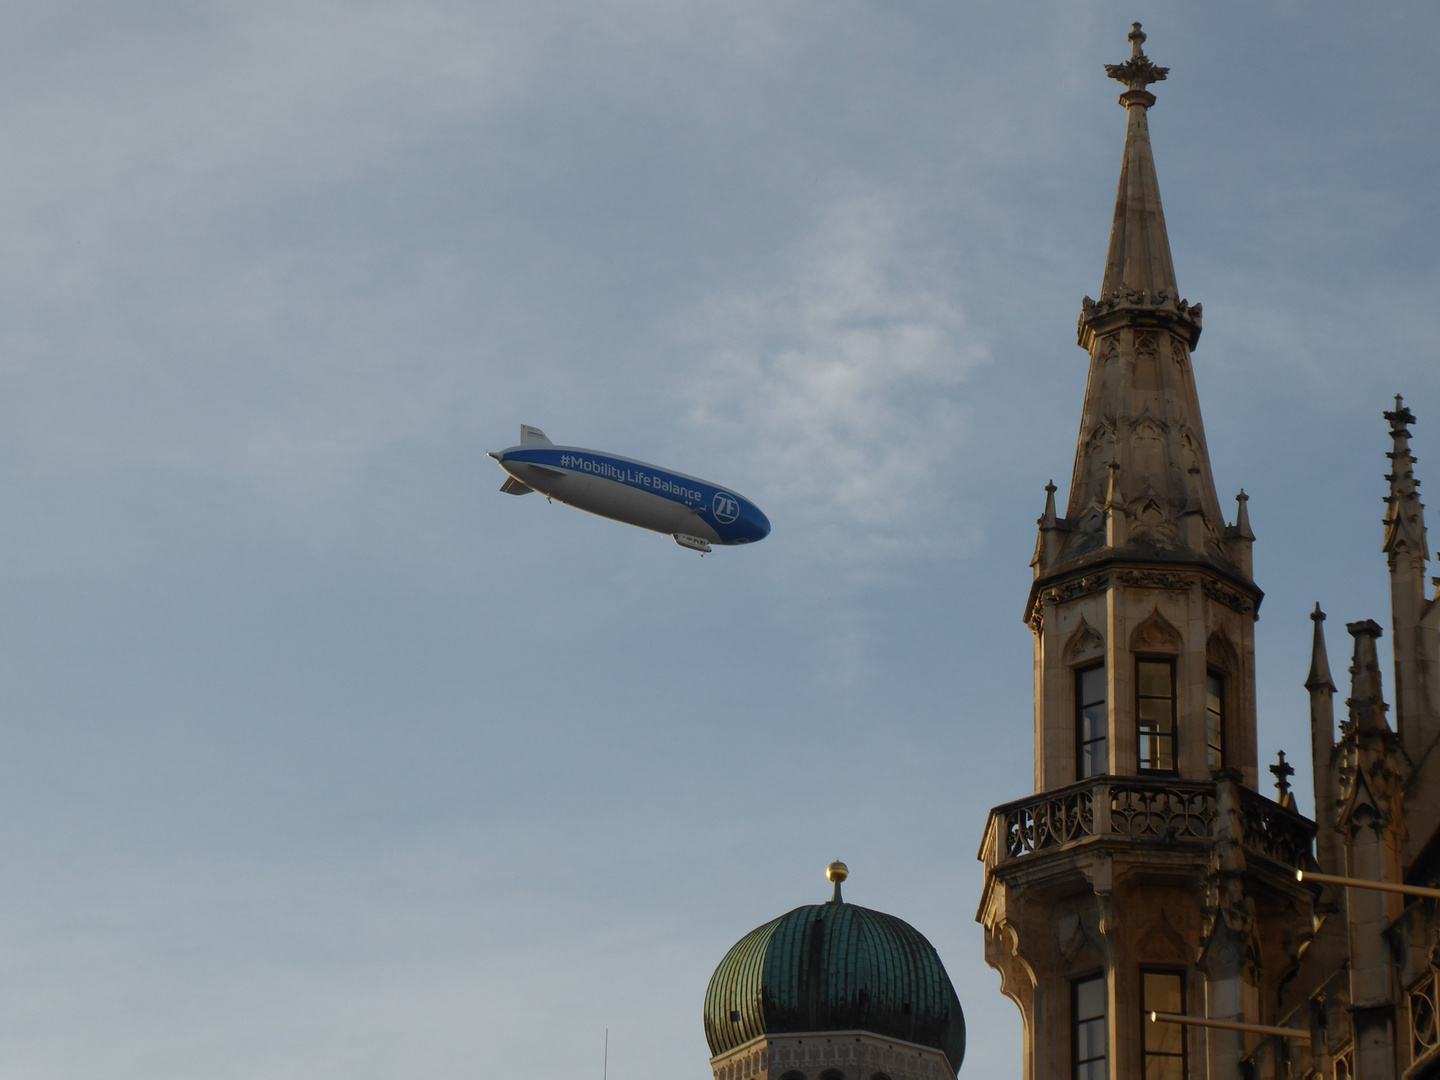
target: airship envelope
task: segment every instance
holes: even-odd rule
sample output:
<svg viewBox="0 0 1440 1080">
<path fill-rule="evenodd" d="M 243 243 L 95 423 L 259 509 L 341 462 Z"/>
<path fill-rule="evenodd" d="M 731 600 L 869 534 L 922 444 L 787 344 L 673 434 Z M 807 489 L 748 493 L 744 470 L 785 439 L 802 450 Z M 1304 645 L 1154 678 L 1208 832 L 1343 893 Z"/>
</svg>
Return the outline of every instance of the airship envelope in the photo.
<svg viewBox="0 0 1440 1080">
<path fill-rule="evenodd" d="M 553 500 L 607 518 L 672 536 L 679 545 L 705 553 L 714 545 L 731 546 L 756 542 L 769 534 L 772 526 L 764 513 L 746 498 L 711 482 L 610 453 L 579 447 L 554 445 L 539 428 L 522 424 L 520 444 L 490 455 L 509 476 L 500 491 L 521 496 L 536 490 Z"/>
</svg>

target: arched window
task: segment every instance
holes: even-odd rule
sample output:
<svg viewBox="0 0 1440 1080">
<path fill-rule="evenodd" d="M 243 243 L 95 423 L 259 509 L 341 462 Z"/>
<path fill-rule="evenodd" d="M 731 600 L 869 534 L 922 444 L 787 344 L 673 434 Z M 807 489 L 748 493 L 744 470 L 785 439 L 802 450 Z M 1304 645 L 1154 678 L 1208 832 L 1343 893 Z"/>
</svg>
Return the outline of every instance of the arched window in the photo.
<svg viewBox="0 0 1440 1080">
<path fill-rule="evenodd" d="M 838 1070 L 830 1069 L 821 1074 L 819 1080 L 845 1080 L 844 1074 Z"/>
<path fill-rule="evenodd" d="M 1072 671 L 1074 680 L 1075 766 L 1076 780 L 1109 773 L 1109 714 L 1107 694 L 1104 638 L 1081 616 L 1062 652 L 1062 663 Z"/>
<path fill-rule="evenodd" d="M 1136 658 L 1135 681 L 1135 705 L 1138 769 L 1142 772 L 1174 773 L 1176 769 L 1177 683 L 1176 657 L 1183 652 L 1183 639 L 1173 625 L 1160 614 L 1158 608 L 1131 634 L 1131 648 Z"/>
</svg>

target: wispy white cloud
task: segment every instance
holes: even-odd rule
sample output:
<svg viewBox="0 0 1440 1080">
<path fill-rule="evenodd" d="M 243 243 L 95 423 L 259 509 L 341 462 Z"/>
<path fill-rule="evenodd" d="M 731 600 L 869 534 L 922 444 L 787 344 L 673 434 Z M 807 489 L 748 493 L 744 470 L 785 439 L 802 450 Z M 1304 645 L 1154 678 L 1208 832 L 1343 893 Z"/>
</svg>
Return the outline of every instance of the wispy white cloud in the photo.
<svg viewBox="0 0 1440 1080">
<path fill-rule="evenodd" d="M 750 447 L 752 474 L 764 477 L 763 492 L 796 525 L 855 549 L 906 548 L 940 475 L 955 476 L 955 454 L 966 438 L 967 422 L 959 385 L 990 357 L 984 345 L 967 332 L 958 282 L 936 265 L 917 260 L 917 245 L 898 201 L 879 193 L 842 198 L 821 211 L 812 229 L 783 260 L 780 279 L 763 288 L 733 292 L 708 301 L 690 330 L 708 344 L 709 356 L 687 389 L 693 422 L 722 431 L 734 445 Z"/>
</svg>

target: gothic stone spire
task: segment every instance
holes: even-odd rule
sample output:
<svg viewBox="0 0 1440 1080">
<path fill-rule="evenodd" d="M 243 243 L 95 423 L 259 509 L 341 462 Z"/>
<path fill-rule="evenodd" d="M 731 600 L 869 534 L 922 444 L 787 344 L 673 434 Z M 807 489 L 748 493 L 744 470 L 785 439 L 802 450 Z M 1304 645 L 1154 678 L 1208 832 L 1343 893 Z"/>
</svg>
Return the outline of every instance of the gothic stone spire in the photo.
<svg viewBox="0 0 1440 1080">
<path fill-rule="evenodd" d="M 1393 448 L 1387 455 L 1392 462 L 1392 471 L 1385 477 L 1391 486 L 1386 502 L 1384 549 L 1393 566 L 1402 551 L 1424 562 L 1427 553 L 1426 534 L 1423 511 L 1418 492 L 1419 482 L 1413 475 L 1414 458 L 1409 449 L 1410 425 L 1415 423 L 1415 415 L 1404 405 L 1401 395 L 1395 395 L 1395 410 L 1382 414 L 1390 422 Z"/>
<path fill-rule="evenodd" d="M 1100 771 L 1129 776 L 1143 769 L 1172 770 L 1183 778 L 1209 782 L 1216 768 L 1234 766 L 1252 789 L 1258 782 L 1253 690 L 1254 621 L 1262 596 L 1251 577 L 1248 497 L 1241 492 L 1233 525 L 1226 525 L 1212 475 L 1189 353 L 1199 334 L 1199 311 L 1176 293 L 1145 116 L 1155 99 L 1147 88 L 1166 76 L 1144 53 L 1138 25 L 1129 35 L 1131 57 L 1108 72 L 1125 84 L 1119 103 L 1127 110 L 1128 124 L 1107 274 L 1127 283 L 1083 304 L 1080 343 L 1089 353 L 1089 372 L 1068 500 L 1061 504 L 1049 488 L 1032 561 L 1034 576 L 1023 616 L 1037 636 L 1037 789 L 1055 789 Z M 1172 669 L 1176 736 L 1141 737 L 1137 662 L 1142 658 Z M 1097 702 L 1084 760 L 1077 756 L 1076 674 L 1090 671 L 1086 693 Z"/>
<path fill-rule="evenodd" d="M 1410 445 L 1410 426 L 1416 422 L 1413 414 L 1397 394 L 1394 409 L 1383 414 L 1391 426 L 1392 450 L 1387 453 L 1390 460 L 1383 545 L 1390 574 L 1395 679 L 1396 729 L 1408 753 L 1418 762 L 1425 759 L 1440 737 L 1440 671 L 1436 671 L 1440 653 L 1435 601 L 1426 597 L 1427 534 Z"/>
<path fill-rule="evenodd" d="M 1326 616 L 1317 602 L 1310 617 L 1314 623 L 1312 646 L 1312 660 L 1309 674 L 1304 685 L 1312 694 L 1318 691 L 1327 691 L 1332 694 L 1336 691 L 1329 668 L 1323 625 Z"/>
<path fill-rule="evenodd" d="M 1102 298 L 1127 288 L 1155 295 L 1177 296 L 1176 282 L 1148 131 L 1147 112 L 1157 99 L 1145 86 L 1165 79 L 1169 69 L 1156 67 L 1140 49 L 1146 37 L 1136 22 L 1128 39 L 1132 42 L 1132 58 L 1126 63 L 1106 66 L 1107 75 L 1127 85 L 1118 102 L 1128 110 L 1128 125 L 1109 250 L 1102 289 Z"/>
<path fill-rule="evenodd" d="M 1211 557 L 1229 563 L 1248 579 L 1246 560 L 1230 543 L 1211 471 L 1189 353 L 1199 338 L 1201 308 L 1179 297 L 1148 130 L 1147 113 L 1156 98 L 1146 87 L 1165 78 L 1168 69 L 1155 66 L 1141 49 L 1145 36 L 1136 23 L 1129 36 L 1133 53 L 1127 62 L 1107 66 L 1107 73 L 1127 87 L 1118 100 L 1128 113 L 1127 132 L 1100 300 L 1083 300 L 1078 343 L 1091 354 L 1090 373 L 1065 521 L 1072 534 L 1060 555 L 1061 563 L 1116 544 L 1113 540 Z"/>
<path fill-rule="evenodd" d="M 1335 744 L 1334 697 L 1336 690 L 1330 671 L 1323 626 L 1326 617 L 1318 602 L 1310 617 L 1314 623 L 1311 665 L 1305 684 L 1310 700 L 1311 747 L 1312 753 L 1312 788 L 1315 800 L 1315 820 L 1321 824 L 1316 836 L 1316 857 L 1323 872 L 1336 873 L 1338 868 L 1333 827 L 1336 819 L 1336 783 L 1333 769 Z"/>
</svg>

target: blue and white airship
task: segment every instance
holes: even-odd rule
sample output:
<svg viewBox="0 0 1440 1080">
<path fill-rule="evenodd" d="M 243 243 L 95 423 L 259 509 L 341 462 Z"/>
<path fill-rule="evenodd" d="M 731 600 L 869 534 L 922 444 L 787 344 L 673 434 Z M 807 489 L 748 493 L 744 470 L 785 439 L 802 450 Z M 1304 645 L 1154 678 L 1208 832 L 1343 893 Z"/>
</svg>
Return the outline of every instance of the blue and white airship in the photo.
<svg viewBox="0 0 1440 1080">
<path fill-rule="evenodd" d="M 752 543 L 766 537 L 772 529 L 768 518 L 756 505 L 731 490 L 710 482 L 614 454 L 572 446 L 555 446 L 539 428 L 522 424 L 519 445 L 490 454 L 509 475 L 500 491 L 521 496 L 536 490 L 551 499 L 597 515 L 672 536 L 679 545 L 707 554 L 713 545 L 731 546 Z"/>
</svg>

